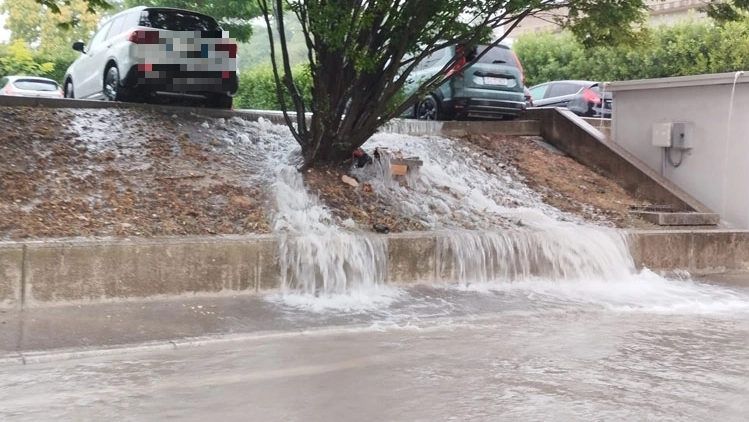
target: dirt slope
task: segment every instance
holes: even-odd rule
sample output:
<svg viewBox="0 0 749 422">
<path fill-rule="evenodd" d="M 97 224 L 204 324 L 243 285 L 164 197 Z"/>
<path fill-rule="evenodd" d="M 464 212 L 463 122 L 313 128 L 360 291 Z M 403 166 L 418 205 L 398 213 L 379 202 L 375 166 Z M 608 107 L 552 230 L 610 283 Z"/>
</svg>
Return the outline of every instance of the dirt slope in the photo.
<svg viewBox="0 0 749 422">
<path fill-rule="evenodd" d="M 178 116 L 155 110 L 123 110 L 115 113 L 98 110 L 35 109 L 2 107 L 0 114 L 0 240 L 31 238 L 153 236 L 262 233 L 271 232 L 270 203 L 267 186 L 252 183 L 258 171 L 247 158 L 238 155 L 220 134 L 222 129 L 198 116 Z M 499 165 L 511 167 L 533 187 L 543 193 L 545 200 L 558 208 L 584 216 L 586 220 L 622 227 L 641 227 L 647 224 L 629 217 L 627 208 L 639 203 L 615 184 L 570 159 L 541 147 L 534 138 L 479 135 L 461 140 L 491 157 Z M 341 182 L 341 175 L 346 173 L 350 162 L 338 166 L 317 168 L 305 174 L 306 184 L 341 218 L 351 218 L 367 229 L 375 223 L 387 224 L 393 231 L 422 230 L 421 224 L 391 215 L 386 204 L 381 203 L 366 186 L 355 189 Z"/>
</svg>

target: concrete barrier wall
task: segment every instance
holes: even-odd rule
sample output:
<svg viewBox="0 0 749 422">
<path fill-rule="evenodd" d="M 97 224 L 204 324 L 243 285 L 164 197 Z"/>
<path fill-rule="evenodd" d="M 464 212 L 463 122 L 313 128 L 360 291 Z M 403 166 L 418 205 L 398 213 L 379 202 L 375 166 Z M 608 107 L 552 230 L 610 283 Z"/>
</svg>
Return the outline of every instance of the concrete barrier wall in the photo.
<svg viewBox="0 0 749 422">
<path fill-rule="evenodd" d="M 429 283 L 435 281 L 437 277 L 437 239 L 435 235 L 415 233 L 416 234 L 401 234 L 391 235 L 388 239 L 388 283 Z"/>
<path fill-rule="evenodd" d="M 568 110 L 547 108 L 529 110 L 529 117 L 538 118 L 541 123 L 541 135 L 546 141 L 588 167 L 615 181 L 633 195 L 657 205 L 670 205 L 677 211 L 696 211 L 706 213 L 712 212 L 706 206 L 674 184 L 657 173 L 636 157 L 617 144 L 609 140 L 600 132 L 583 119 Z"/>
<path fill-rule="evenodd" d="M 23 275 L 23 270 L 24 248 L 22 244 L 0 244 L 0 307 L 14 307 L 20 304 L 22 296 L 21 294 Z"/>
<path fill-rule="evenodd" d="M 611 120 L 610 118 L 593 118 L 587 117 L 582 119 L 585 121 L 603 134 L 606 138 L 610 140 L 612 139 Z"/>
<path fill-rule="evenodd" d="M 461 137 L 467 134 L 482 134 L 489 133 L 513 136 L 540 136 L 540 121 L 535 120 L 491 121 L 429 121 L 410 119 L 393 119 L 378 129 L 382 132 L 392 132 L 414 136 L 430 136 Z"/>
<path fill-rule="evenodd" d="M 83 241 L 65 242 L 31 243 L 27 245 L 25 264 L 24 300 L 29 304 L 60 301 L 139 297 L 197 292 L 216 292 L 224 290 L 242 291 L 259 289 L 258 274 L 260 250 L 264 244 L 260 241 L 203 239 L 196 240 L 160 240 L 152 242 L 135 242 L 121 241 L 108 243 Z"/>
<path fill-rule="evenodd" d="M 277 124 L 285 124 L 285 119 L 281 111 L 263 110 L 236 110 L 189 107 L 173 105 L 158 105 L 143 103 L 117 102 L 75 99 L 40 98 L 33 97 L 0 96 L 0 107 L 28 107 L 35 108 L 40 107 L 74 109 L 98 109 L 102 108 L 125 109 L 137 109 L 158 110 L 166 113 L 195 114 L 216 118 L 225 118 L 238 117 L 249 120 L 256 120 L 261 117 Z M 293 120 L 296 114 L 292 112 L 290 115 Z"/>
<path fill-rule="evenodd" d="M 271 236 L 249 236 L 245 237 L 204 237 L 153 240 L 91 241 L 61 241 L 0 244 L 0 306 L 5 308 L 75 301 L 90 301 L 197 293 L 269 291 L 280 287 L 282 271 L 279 261 L 279 238 Z M 630 249 L 637 266 L 663 271 L 686 270 L 696 274 L 735 270 L 749 270 L 749 231 L 639 231 L 630 233 Z M 444 282 L 448 272 L 438 255 L 439 234 L 415 233 L 388 235 L 388 283 L 425 283 Z"/>
<path fill-rule="evenodd" d="M 675 269 L 687 270 L 693 273 L 707 273 L 737 270 L 749 270 L 749 231 L 638 231 L 630 236 L 630 250 L 636 264 L 640 267 L 646 267 L 652 269 L 669 271 Z"/>
</svg>

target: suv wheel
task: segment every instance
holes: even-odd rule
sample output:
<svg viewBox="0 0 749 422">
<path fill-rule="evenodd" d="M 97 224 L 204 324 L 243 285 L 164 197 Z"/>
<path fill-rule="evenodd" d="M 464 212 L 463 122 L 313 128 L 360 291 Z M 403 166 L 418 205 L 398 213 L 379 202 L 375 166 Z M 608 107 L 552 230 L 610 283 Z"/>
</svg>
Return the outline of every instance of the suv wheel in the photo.
<svg viewBox="0 0 749 422">
<path fill-rule="evenodd" d="M 105 73 L 103 91 L 105 98 L 109 101 L 117 101 L 122 99 L 122 96 L 119 92 L 120 85 L 119 80 L 119 73 L 117 67 L 113 65 L 108 67 Z"/>
<path fill-rule="evenodd" d="M 65 84 L 64 89 L 64 97 L 67 98 L 75 98 L 74 94 L 73 85 L 72 81 L 68 80 Z"/>
<path fill-rule="evenodd" d="M 147 91 L 138 87 L 128 88 L 120 85 L 119 72 L 116 65 L 112 65 L 106 69 L 105 74 L 103 92 L 106 100 L 110 101 L 131 102 L 137 102 L 144 98 Z"/>
<path fill-rule="evenodd" d="M 416 109 L 416 118 L 420 120 L 439 120 L 439 107 L 437 101 L 431 94 L 419 102 Z"/>
</svg>

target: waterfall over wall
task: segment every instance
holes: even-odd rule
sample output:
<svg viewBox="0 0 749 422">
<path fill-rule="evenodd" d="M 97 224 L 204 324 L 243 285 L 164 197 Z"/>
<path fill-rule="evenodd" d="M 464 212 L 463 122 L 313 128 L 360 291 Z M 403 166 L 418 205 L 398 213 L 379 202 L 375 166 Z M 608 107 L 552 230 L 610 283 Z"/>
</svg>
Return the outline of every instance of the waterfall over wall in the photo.
<svg viewBox="0 0 749 422">
<path fill-rule="evenodd" d="M 628 250 L 625 236 L 620 231 L 570 226 L 544 230 L 511 230 L 499 232 L 471 232 L 467 231 L 447 233 L 438 239 L 438 261 L 443 280 L 465 284 L 497 281 L 507 281 L 537 278 L 560 280 L 622 280 L 634 273 L 634 264 Z"/>
<path fill-rule="evenodd" d="M 317 292 L 334 293 L 342 293 L 355 288 L 367 289 L 384 283 L 387 275 L 388 261 L 387 239 L 383 237 L 376 237 L 337 232 L 317 235 L 286 236 L 281 243 L 282 291 L 312 294 Z"/>
<path fill-rule="evenodd" d="M 499 165 L 469 146 L 454 140 L 433 136 L 418 137 L 382 132 L 372 137 L 364 146 L 368 151 L 380 147 L 408 156 L 418 156 L 423 163 L 419 170 L 399 180 L 391 176 L 387 160 L 359 169 L 352 169 L 352 174 L 362 182 L 372 186 L 394 216 L 402 216 L 422 222 L 424 227 L 439 234 L 437 246 L 438 274 L 442 282 L 472 283 L 539 278 L 557 280 L 594 279 L 598 280 L 623 279 L 635 272 L 624 235 L 617 230 L 586 224 L 576 216 L 550 206 L 506 165 Z M 243 123 L 239 129 L 252 142 L 240 144 L 258 157 L 269 179 L 276 208 L 272 224 L 274 231 L 284 237 L 280 249 L 283 291 L 304 294 L 343 293 L 384 284 L 388 278 L 388 244 L 386 235 L 375 235 L 366 227 L 358 227 L 351 221 L 338 220 L 313 192 L 307 192 L 302 176 L 296 169 L 300 155 L 298 145 L 286 128 L 262 120 L 256 123 Z"/>
</svg>

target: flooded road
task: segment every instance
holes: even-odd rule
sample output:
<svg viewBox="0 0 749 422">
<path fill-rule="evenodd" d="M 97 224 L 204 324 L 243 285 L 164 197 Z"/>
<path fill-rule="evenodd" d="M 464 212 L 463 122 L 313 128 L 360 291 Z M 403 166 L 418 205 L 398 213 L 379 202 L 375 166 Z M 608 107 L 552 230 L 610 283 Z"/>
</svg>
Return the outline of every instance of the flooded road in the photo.
<svg viewBox="0 0 749 422">
<path fill-rule="evenodd" d="M 442 138 L 418 138 L 381 132 L 367 145 L 392 149 L 424 161 L 418 173 L 396 182 L 385 164 L 371 166 L 354 175 L 372 186 L 394 215 L 419 221 L 426 229 L 454 231 L 436 242 L 434 258 L 425 251 L 423 258 L 437 260 L 433 280 L 444 280 L 444 284 L 396 287 L 387 283 L 388 258 L 393 251 L 383 239 L 359 236 L 353 221 L 338 218 L 306 189 L 295 166 L 299 145 L 285 130 L 264 120 L 253 122 L 231 120 L 218 123 L 227 136 L 207 145 L 225 148 L 229 156 L 254 157 L 242 180 L 263 183 L 273 205 L 267 227 L 280 237 L 279 289 L 269 294 L 240 295 L 232 291 L 217 299 L 197 295 L 138 301 L 31 306 L 7 312 L 0 320 L 0 351 L 11 358 L 0 359 L 0 421 L 301 421 L 305 422 L 456 421 L 748 421 L 749 409 L 749 289 L 668 279 L 635 267 L 625 234 L 612 228 L 582 224 L 580 218 L 549 206 L 515 174 L 471 149 Z"/>
<path fill-rule="evenodd" d="M 662 421 L 746 421 L 749 410 L 749 299 L 747 290 L 641 276 L 639 281 L 624 283 L 498 283 L 473 287 L 421 286 L 358 299 L 350 295 L 314 299 L 278 295 L 261 298 L 273 311 L 266 315 L 268 331 L 221 337 L 172 350 L 135 347 L 72 359 L 49 357 L 44 361 L 0 366 L 0 421 L 76 420 L 179 421 L 544 421 L 639 420 Z"/>
</svg>

